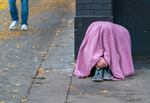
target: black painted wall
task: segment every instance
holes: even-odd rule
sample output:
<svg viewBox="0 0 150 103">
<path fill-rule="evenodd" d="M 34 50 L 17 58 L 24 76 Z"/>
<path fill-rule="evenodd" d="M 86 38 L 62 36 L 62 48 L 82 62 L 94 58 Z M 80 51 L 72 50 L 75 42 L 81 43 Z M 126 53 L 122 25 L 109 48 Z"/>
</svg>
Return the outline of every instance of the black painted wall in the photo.
<svg viewBox="0 0 150 103">
<path fill-rule="evenodd" d="M 150 0 L 113 0 L 114 7 L 114 11 L 113 12 L 114 18 L 113 22 L 121 25 L 125 27 L 129 30 L 132 42 L 132 52 L 134 56 L 149 56 L 150 54 L 150 10 Z"/>
<path fill-rule="evenodd" d="M 92 23 L 90 22 L 97 21 L 113 21 L 113 13 L 112 0 L 76 0 L 76 9 L 75 26 L 75 57 L 77 57 L 78 51 L 81 43 L 85 34 L 87 27 Z"/>
</svg>

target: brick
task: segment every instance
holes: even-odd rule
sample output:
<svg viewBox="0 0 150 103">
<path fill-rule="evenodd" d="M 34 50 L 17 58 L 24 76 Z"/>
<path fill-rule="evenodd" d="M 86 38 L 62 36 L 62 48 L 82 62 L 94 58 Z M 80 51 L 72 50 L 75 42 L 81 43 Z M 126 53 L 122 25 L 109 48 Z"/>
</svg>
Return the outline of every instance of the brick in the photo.
<svg viewBox="0 0 150 103">
<path fill-rule="evenodd" d="M 85 5 L 85 9 L 89 9 L 91 10 L 95 9 L 93 10 L 99 9 L 103 9 L 103 4 L 98 4 L 100 3 L 96 4 L 87 4 Z"/>
<path fill-rule="evenodd" d="M 112 4 L 103 4 L 103 9 L 106 10 L 111 10 L 112 8 Z"/>
<path fill-rule="evenodd" d="M 83 4 L 78 4 L 77 6 L 76 4 L 76 9 L 79 10 L 84 10 L 85 9 L 85 5 Z"/>
<path fill-rule="evenodd" d="M 112 0 L 76 0 L 77 5 L 79 3 L 112 3 Z"/>
<path fill-rule="evenodd" d="M 111 10 L 112 8 L 112 4 L 103 4 L 100 3 L 96 4 L 78 4 L 76 7 L 77 10 Z"/>
<path fill-rule="evenodd" d="M 79 10 L 81 11 L 77 11 L 76 14 L 78 16 L 111 16 L 112 14 L 112 10 Z"/>
</svg>

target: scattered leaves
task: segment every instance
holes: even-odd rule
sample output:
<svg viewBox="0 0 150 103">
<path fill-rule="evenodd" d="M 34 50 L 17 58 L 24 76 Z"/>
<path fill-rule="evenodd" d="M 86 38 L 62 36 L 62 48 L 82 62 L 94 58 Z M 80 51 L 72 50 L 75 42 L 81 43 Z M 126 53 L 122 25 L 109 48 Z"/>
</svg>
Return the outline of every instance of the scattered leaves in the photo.
<svg viewBox="0 0 150 103">
<path fill-rule="evenodd" d="M 39 48 L 41 47 L 38 45 L 32 45 L 33 50 L 34 49 Z"/>
<path fill-rule="evenodd" d="M 23 98 L 22 96 L 21 103 L 27 103 L 27 97 L 24 96 Z"/>
<path fill-rule="evenodd" d="M 30 17 L 37 15 L 46 11 L 54 10 L 55 9 L 59 7 L 61 7 L 65 10 L 68 10 L 75 11 L 75 0 L 41 0 L 40 3 L 32 5 L 30 9 Z M 16 38 L 21 37 L 19 36 L 23 33 L 18 29 L 14 31 L 10 31 L 8 30 L 10 23 L 11 19 L 9 13 L 9 9 L 7 9 L 5 14 L 2 14 L 5 16 L 2 18 L 0 18 L 0 22 L 2 22 L 2 29 L 4 29 L 0 31 L 0 41 L 8 40 L 9 39 Z M 69 21 L 70 24 L 73 21 Z M 20 3 L 17 4 L 20 5 Z M 18 46 L 17 46 L 18 48 L 20 47 Z M 58 35 L 57 33 L 56 35 Z"/>
<path fill-rule="evenodd" d="M 30 14 L 31 16 L 36 15 L 43 12 L 56 9 L 56 8 L 61 7 L 62 7 L 66 10 L 71 10 L 75 11 L 75 0 L 41 0 L 41 2 L 37 4 L 37 5 L 30 8 L 31 13 Z"/>
<path fill-rule="evenodd" d="M 16 46 L 16 48 L 21 48 L 26 44 L 21 43 L 17 43 Z"/>
<path fill-rule="evenodd" d="M 65 60 L 62 58 L 59 60 L 62 62 Z"/>
<path fill-rule="evenodd" d="M 0 103 L 7 103 L 5 101 L 1 101 L 0 99 Z"/>
<path fill-rule="evenodd" d="M 72 18 L 71 20 L 68 21 L 69 24 L 73 22 Z"/>
<path fill-rule="evenodd" d="M 12 98 L 16 98 L 16 95 L 12 95 Z"/>
<path fill-rule="evenodd" d="M 18 82 L 17 81 L 15 85 L 18 87 L 22 85 Z"/>
<path fill-rule="evenodd" d="M 99 92 L 105 94 L 109 92 L 108 90 L 102 90 Z"/>
<path fill-rule="evenodd" d="M 18 93 L 20 91 L 18 90 L 12 90 L 12 93 Z"/>
<path fill-rule="evenodd" d="M 6 72 L 10 69 L 8 68 L 4 68 L 4 70 L 2 71 Z"/>
<path fill-rule="evenodd" d="M 50 70 L 45 70 L 46 73 L 50 72 Z"/>
<path fill-rule="evenodd" d="M 16 67 L 16 65 L 14 64 L 10 64 L 12 65 L 8 65 L 8 68 L 15 69 Z"/>
<path fill-rule="evenodd" d="M 46 52 L 39 52 L 39 55 L 44 56 L 48 53 Z"/>
</svg>

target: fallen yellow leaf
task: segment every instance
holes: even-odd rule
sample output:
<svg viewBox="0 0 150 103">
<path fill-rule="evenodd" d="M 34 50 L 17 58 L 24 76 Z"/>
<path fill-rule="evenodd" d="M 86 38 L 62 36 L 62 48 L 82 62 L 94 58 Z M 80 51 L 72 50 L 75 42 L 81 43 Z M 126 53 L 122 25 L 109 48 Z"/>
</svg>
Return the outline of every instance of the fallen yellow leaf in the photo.
<svg viewBox="0 0 150 103">
<path fill-rule="evenodd" d="M 5 101 L 1 101 L 0 99 L 0 103 L 7 103 Z"/>
<path fill-rule="evenodd" d="M 106 93 L 110 92 L 107 90 L 101 90 L 100 92 L 105 94 Z"/>
<path fill-rule="evenodd" d="M 42 68 L 39 68 L 37 72 L 37 76 L 43 76 L 45 73 L 45 69 L 41 67 Z"/>
</svg>

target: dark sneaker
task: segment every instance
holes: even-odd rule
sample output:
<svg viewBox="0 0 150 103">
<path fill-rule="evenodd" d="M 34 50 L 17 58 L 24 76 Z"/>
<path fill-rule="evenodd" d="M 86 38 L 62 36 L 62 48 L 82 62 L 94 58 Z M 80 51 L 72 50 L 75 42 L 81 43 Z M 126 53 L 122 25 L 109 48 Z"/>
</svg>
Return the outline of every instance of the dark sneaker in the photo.
<svg viewBox="0 0 150 103">
<path fill-rule="evenodd" d="M 92 79 L 92 81 L 97 82 L 102 82 L 103 80 L 103 69 L 96 69 L 95 74 Z"/>
<path fill-rule="evenodd" d="M 111 81 L 112 79 L 112 73 L 110 69 L 108 68 L 103 68 L 103 80 L 107 81 Z"/>
</svg>

